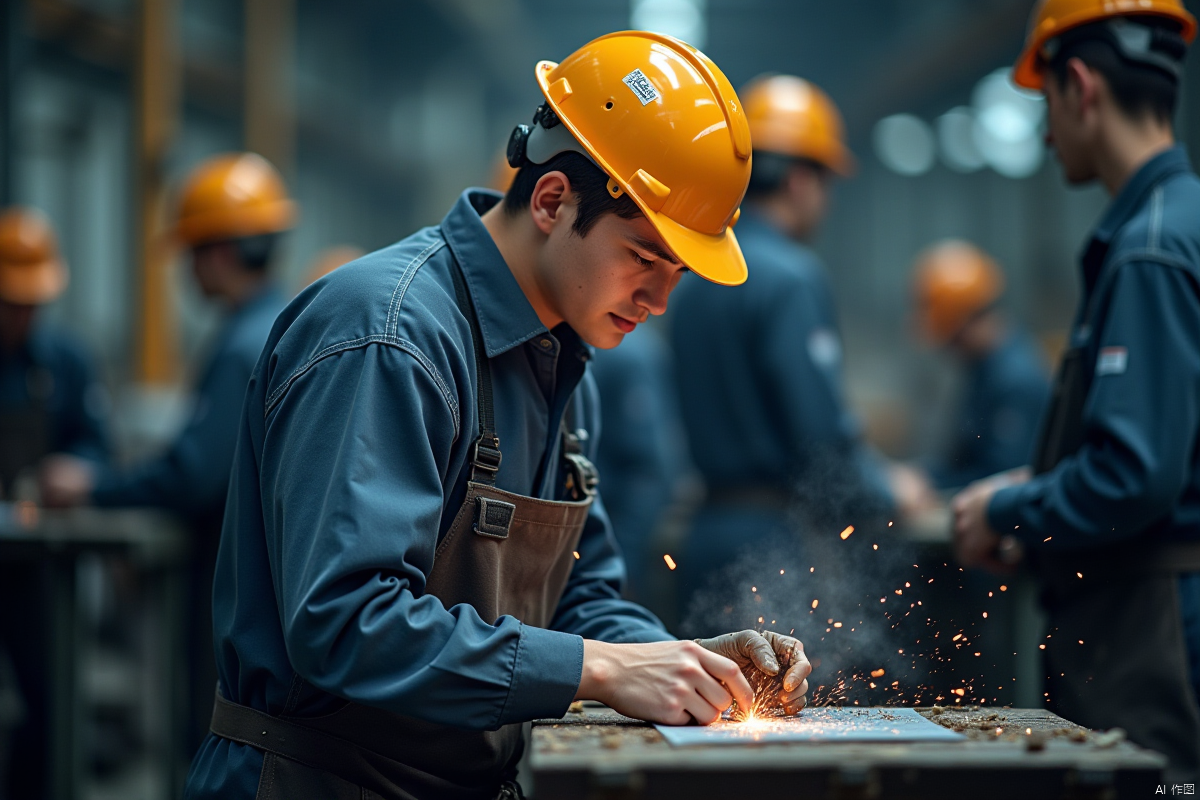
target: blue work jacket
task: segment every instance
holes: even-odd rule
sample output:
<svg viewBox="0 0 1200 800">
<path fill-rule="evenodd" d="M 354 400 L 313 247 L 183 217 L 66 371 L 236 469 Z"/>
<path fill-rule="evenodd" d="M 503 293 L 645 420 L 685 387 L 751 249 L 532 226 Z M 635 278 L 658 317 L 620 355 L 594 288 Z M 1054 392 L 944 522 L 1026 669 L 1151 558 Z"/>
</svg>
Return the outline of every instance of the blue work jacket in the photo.
<svg viewBox="0 0 1200 800">
<path fill-rule="evenodd" d="M 691 454 L 710 489 L 776 488 L 787 491 L 798 476 L 827 473 L 831 459 L 843 462 L 838 473 L 859 481 L 857 491 L 890 505 L 883 475 L 861 441 L 860 425 L 844 400 L 842 381 L 842 347 L 833 298 L 823 266 L 813 251 L 785 236 L 747 204 L 735 231 L 749 268 L 748 280 L 737 288 L 716 285 L 687 274 L 671 299 L 672 346 L 676 355 L 681 408 Z M 851 492 L 853 487 L 840 486 L 839 492 Z"/>
<path fill-rule="evenodd" d="M 173 511 L 202 526 L 218 525 L 223 512 L 246 388 L 275 318 L 285 303 L 279 290 L 269 285 L 230 314 L 217 338 L 195 394 L 191 416 L 179 434 L 160 456 L 124 469 L 114 468 L 101 472 L 91 500 L 100 507 L 156 507 Z"/>
<path fill-rule="evenodd" d="M 624 569 L 601 502 L 595 502 L 578 547 L 579 556 L 549 629 L 534 628 L 508 616 L 483 620 L 469 604 L 448 608 L 424 591 L 437 544 L 460 506 L 466 490 L 468 449 L 478 435 L 475 368 L 470 325 L 456 305 L 451 269 L 462 266 L 493 373 L 496 426 L 504 459 L 496 483 L 503 490 L 554 500 L 566 497 L 560 458 L 560 419 L 589 432 L 584 453 L 593 459 L 599 430 L 596 386 L 586 371 L 589 349 L 565 323 L 548 332 L 526 299 L 479 216 L 501 199 L 485 190 L 468 190 L 441 223 L 338 269 L 306 289 L 280 315 L 252 377 L 242 420 L 214 586 L 214 624 L 221 692 L 230 700 L 274 714 L 319 715 L 349 700 L 427 721 L 478 730 L 565 713 L 581 679 L 584 637 L 615 642 L 665 641 L 672 638 L 650 612 L 619 598 Z M 262 752 L 209 735 L 193 763 L 187 797 L 253 798 Z"/>
<path fill-rule="evenodd" d="M 958 408 L 951 440 L 945 456 L 931 470 L 935 484 L 940 488 L 963 487 L 973 481 L 1030 463 L 1032 451 L 1049 393 L 1049 384 L 1045 359 L 1037 345 L 1029 336 L 1021 332 L 1010 332 L 998 347 L 968 366 L 964 391 Z"/>
<path fill-rule="evenodd" d="M 72 337 L 50 325 L 39 324 L 34 327 L 24 345 L 11 353 L 0 352 L 0 414 L 25 409 L 35 404 L 42 404 L 48 415 L 47 445 L 50 452 L 67 453 L 98 462 L 106 461 L 109 450 L 107 423 L 108 396 L 97 376 L 93 360 L 83 346 Z"/>
<path fill-rule="evenodd" d="M 1200 540 L 1200 312 L 1200 184 L 1182 147 L 1174 147 L 1152 158 L 1121 188 L 1082 255 L 1083 298 L 1070 343 L 1083 350 L 1083 367 L 1087 385 L 1082 448 L 1030 482 L 998 491 L 989 504 L 988 519 L 995 532 L 1016 534 L 1028 547 L 1065 550 L 1115 543 L 1135 536 L 1144 542 Z M 1084 308 L 1096 303 L 1090 325 L 1085 323 Z"/>
</svg>

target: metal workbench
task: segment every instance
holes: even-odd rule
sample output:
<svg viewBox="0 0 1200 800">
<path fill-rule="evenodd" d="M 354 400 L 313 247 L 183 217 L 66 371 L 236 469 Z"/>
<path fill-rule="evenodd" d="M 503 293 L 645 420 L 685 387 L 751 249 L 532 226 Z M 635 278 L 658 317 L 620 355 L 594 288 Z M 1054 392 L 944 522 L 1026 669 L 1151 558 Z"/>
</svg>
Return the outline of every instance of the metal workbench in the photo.
<svg viewBox="0 0 1200 800">
<path fill-rule="evenodd" d="M 563 719 L 535 721 L 527 764 L 535 800 L 595 799 L 754 798 L 920 799 L 953 798 L 1020 800 L 1151 797 L 1162 780 L 1166 759 L 1112 735 L 1091 733 L 1047 711 L 987 707 L 920 709 L 921 713 L 948 727 L 961 728 L 968 738 L 959 743 L 801 743 L 671 748 L 653 727 L 591 704 Z"/>
</svg>

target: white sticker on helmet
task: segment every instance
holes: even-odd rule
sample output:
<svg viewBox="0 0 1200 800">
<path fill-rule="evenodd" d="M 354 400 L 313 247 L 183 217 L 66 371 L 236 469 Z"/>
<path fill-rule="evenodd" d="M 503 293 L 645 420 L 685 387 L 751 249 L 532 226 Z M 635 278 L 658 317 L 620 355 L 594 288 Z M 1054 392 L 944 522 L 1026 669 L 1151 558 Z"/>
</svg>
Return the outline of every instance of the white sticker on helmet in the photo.
<svg viewBox="0 0 1200 800">
<path fill-rule="evenodd" d="M 653 101 L 658 100 L 660 96 L 655 87 L 643 72 L 639 69 L 636 69 L 622 79 L 644 106 Z"/>
</svg>

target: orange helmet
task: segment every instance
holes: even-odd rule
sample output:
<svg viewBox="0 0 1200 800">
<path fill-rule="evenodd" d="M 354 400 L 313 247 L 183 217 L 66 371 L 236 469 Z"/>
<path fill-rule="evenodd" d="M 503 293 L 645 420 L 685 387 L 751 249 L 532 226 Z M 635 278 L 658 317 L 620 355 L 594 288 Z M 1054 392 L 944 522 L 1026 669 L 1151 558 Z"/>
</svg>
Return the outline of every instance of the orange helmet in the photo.
<svg viewBox="0 0 1200 800">
<path fill-rule="evenodd" d="M 1039 91 L 1043 86 L 1044 60 L 1043 50 L 1047 43 L 1069 30 L 1093 22 L 1123 16 L 1159 16 L 1177 21 L 1182 27 L 1181 32 L 1186 42 L 1191 43 L 1195 37 L 1197 29 L 1196 19 L 1185 9 L 1181 0 L 1039 0 L 1031 17 L 1025 46 L 1014 67 L 1013 79 L 1016 85 Z"/>
<path fill-rule="evenodd" d="M 814 161 L 845 177 L 853 174 L 855 162 L 845 143 L 843 120 L 836 106 L 822 90 L 805 80 L 790 75 L 775 75 L 755 79 L 741 90 L 754 149 Z"/>
<path fill-rule="evenodd" d="M 558 64 L 542 60 L 534 70 L 547 104 L 536 114 L 534 127 L 518 126 L 510 142 L 510 164 L 543 163 L 559 153 L 574 150 L 585 154 L 610 177 L 608 189 L 615 198 L 628 193 L 681 262 L 703 277 L 720 284 L 736 285 L 744 281 L 748 271 L 732 229 L 750 177 L 751 139 L 746 117 L 734 89 L 719 68 L 701 52 L 670 36 L 640 31 L 613 33 L 592 41 Z"/>
<path fill-rule="evenodd" d="M 191 248 L 205 243 L 279 232 L 292 228 L 296 214 L 295 203 L 288 197 L 282 178 L 268 161 L 255 153 L 232 153 L 210 158 L 192 171 L 181 193 L 176 233 Z"/>
<path fill-rule="evenodd" d="M 917 305 L 917 320 L 922 333 L 932 342 L 941 345 L 949 343 L 973 317 L 993 304 L 1003 292 L 1005 278 L 994 260 L 975 246 L 964 241 L 948 240 L 932 246 L 918 256 L 914 273 L 914 292 Z"/>
<path fill-rule="evenodd" d="M 68 283 L 67 271 L 59 255 L 55 234 L 47 218 L 40 212 L 32 208 L 12 207 L 0 213 L 0 299 L 19 305 L 40 305 L 50 302 L 60 295 Z"/>
</svg>

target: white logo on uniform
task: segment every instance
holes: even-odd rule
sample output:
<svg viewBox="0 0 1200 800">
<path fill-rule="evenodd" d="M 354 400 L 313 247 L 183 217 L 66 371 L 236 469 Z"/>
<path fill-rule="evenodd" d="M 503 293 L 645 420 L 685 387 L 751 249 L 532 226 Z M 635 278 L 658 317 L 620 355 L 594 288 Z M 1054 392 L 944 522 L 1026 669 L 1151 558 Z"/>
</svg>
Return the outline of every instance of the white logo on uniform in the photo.
<svg viewBox="0 0 1200 800">
<path fill-rule="evenodd" d="M 644 106 L 651 102 L 659 99 L 659 94 L 654 86 L 643 72 L 639 69 L 636 69 L 622 79 Z"/>
<path fill-rule="evenodd" d="M 1115 346 L 1102 348 L 1099 352 L 1095 373 L 1097 377 L 1108 375 L 1117 375 L 1125 373 L 1127 367 L 1128 355 L 1126 347 Z"/>
<path fill-rule="evenodd" d="M 820 367 L 827 369 L 837 366 L 840 362 L 842 353 L 840 340 L 835 332 L 826 328 L 820 328 L 813 331 L 808 338 L 807 347 L 809 354 L 814 363 Z"/>
</svg>

